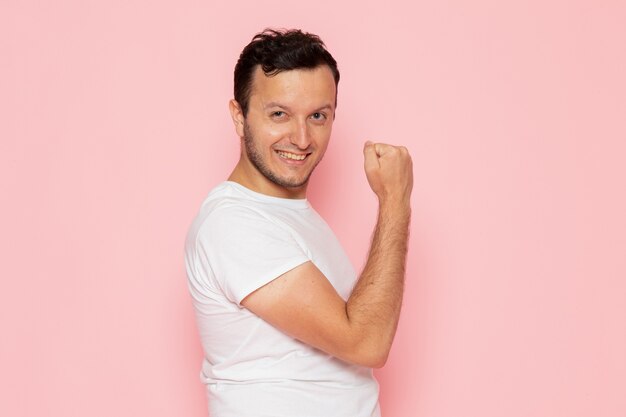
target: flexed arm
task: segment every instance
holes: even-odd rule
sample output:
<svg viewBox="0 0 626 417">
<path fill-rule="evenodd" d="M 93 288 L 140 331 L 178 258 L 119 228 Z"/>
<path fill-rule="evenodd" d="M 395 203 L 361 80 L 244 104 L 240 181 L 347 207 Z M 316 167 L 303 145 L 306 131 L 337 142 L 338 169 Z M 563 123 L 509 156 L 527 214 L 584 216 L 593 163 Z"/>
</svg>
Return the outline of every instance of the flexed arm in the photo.
<svg viewBox="0 0 626 417">
<path fill-rule="evenodd" d="M 412 188 L 412 166 L 410 157 L 406 148 L 367 142 L 364 149 L 365 170 L 370 186 L 379 198 L 378 220 L 375 228 L 367 261 L 358 281 L 347 303 L 347 316 L 354 326 L 375 329 L 370 331 L 362 330 L 370 338 L 364 342 L 368 348 L 379 357 L 378 361 L 384 364 L 396 331 L 402 300 L 409 232 L 410 212 L 410 196 Z"/>
<path fill-rule="evenodd" d="M 369 184 L 379 199 L 378 220 L 374 232 L 367 262 L 347 302 L 340 297 L 327 279 L 311 262 L 307 262 L 286 273 L 252 293 L 242 301 L 242 305 L 291 336 L 349 362 L 371 367 L 381 367 L 385 363 L 397 328 L 403 292 L 410 214 L 410 196 L 412 188 L 412 164 L 407 148 L 368 142 L 364 146 L 365 170 Z"/>
</svg>

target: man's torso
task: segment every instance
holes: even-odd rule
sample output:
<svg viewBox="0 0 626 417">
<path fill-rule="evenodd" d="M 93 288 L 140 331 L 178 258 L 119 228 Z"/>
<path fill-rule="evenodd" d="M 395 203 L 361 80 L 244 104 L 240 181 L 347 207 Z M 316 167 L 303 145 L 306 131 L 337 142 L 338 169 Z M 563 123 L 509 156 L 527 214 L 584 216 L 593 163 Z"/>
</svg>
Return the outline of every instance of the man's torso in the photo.
<svg viewBox="0 0 626 417">
<path fill-rule="evenodd" d="M 370 369 L 344 362 L 294 339 L 268 324 L 240 305 L 245 296 L 286 272 L 305 262 L 311 261 L 320 269 L 342 297 L 347 300 L 357 277 L 347 257 L 331 230 L 306 200 L 289 200 L 258 194 L 236 183 L 226 182 L 216 187 L 207 197 L 189 232 L 186 248 L 186 260 L 190 291 L 192 295 L 199 330 L 205 354 L 201 376 L 208 389 L 210 410 L 215 417 L 242 416 L 378 416 L 378 388 Z"/>
</svg>

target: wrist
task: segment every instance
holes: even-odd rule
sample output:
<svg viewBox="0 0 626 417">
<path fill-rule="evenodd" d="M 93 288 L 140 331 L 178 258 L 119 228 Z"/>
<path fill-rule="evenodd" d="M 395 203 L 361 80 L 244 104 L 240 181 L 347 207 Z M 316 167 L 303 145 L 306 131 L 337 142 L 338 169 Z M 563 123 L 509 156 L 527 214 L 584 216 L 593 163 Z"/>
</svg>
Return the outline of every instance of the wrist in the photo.
<svg viewBox="0 0 626 417">
<path fill-rule="evenodd" d="M 405 211 L 410 212 L 411 209 L 410 198 L 402 196 L 388 196 L 383 197 L 379 198 L 379 207 L 381 210 L 398 211 Z"/>
<path fill-rule="evenodd" d="M 380 199 L 379 202 L 379 213 L 381 217 L 383 217 L 396 220 L 409 219 L 411 215 L 411 207 L 409 199 Z"/>
</svg>

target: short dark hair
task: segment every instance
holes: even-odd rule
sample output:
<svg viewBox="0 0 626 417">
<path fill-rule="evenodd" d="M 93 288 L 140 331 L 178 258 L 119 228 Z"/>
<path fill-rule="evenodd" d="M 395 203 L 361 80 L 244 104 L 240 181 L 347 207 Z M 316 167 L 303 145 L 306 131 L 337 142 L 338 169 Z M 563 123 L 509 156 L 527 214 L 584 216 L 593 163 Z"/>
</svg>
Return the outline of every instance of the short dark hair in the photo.
<svg viewBox="0 0 626 417">
<path fill-rule="evenodd" d="M 304 68 L 312 69 L 322 65 L 327 65 L 332 73 L 337 87 L 340 76 L 336 61 L 328 51 L 323 42 L 317 35 L 303 32 L 299 30 L 283 30 L 265 29 L 264 31 L 255 35 L 252 40 L 243 50 L 235 67 L 234 76 L 234 97 L 241 107 L 244 117 L 247 115 L 249 98 L 251 93 L 253 73 L 258 64 L 266 75 L 272 76 L 284 71 Z"/>
</svg>

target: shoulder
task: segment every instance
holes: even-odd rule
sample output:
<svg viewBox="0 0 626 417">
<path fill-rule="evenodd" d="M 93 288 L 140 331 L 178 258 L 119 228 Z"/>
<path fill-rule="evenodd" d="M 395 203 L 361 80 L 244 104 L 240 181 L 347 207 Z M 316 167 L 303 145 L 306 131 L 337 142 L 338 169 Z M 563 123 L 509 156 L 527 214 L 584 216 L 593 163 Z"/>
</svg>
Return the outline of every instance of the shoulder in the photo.
<svg viewBox="0 0 626 417">
<path fill-rule="evenodd" d="M 244 226 L 249 227 L 257 225 L 259 226 L 276 223 L 271 211 L 252 202 L 226 198 L 210 203 L 206 208 L 203 214 L 200 229 L 211 229 L 220 230 L 224 229 L 229 230 L 240 228 Z"/>
<path fill-rule="evenodd" d="M 210 225 L 218 226 L 224 223 L 235 223 L 249 219 L 260 219 L 267 218 L 266 210 L 255 201 L 239 191 L 233 183 L 225 182 L 220 184 L 212 190 L 202 204 L 201 208 L 196 218 L 196 223 L 201 227 L 206 227 Z"/>
<path fill-rule="evenodd" d="M 213 189 L 204 201 L 201 208 L 190 229 L 188 242 L 191 246 L 202 245 L 228 245 L 230 241 L 234 245 L 246 245 L 258 242 L 280 241 L 285 242 L 293 240 L 293 236 L 297 235 L 298 223 L 306 223 L 311 211 L 310 206 L 304 201 L 290 201 L 262 195 L 250 191 L 235 183 L 225 182 Z"/>
<path fill-rule="evenodd" d="M 236 198 L 221 198 L 206 202 L 199 214 L 193 227 L 195 238 L 198 243 L 214 245 L 227 245 L 229 241 L 239 245 L 256 240 L 280 235 L 283 228 L 282 224 L 272 214 L 271 210 L 252 201 L 247 201 Z"/>
</svg>

